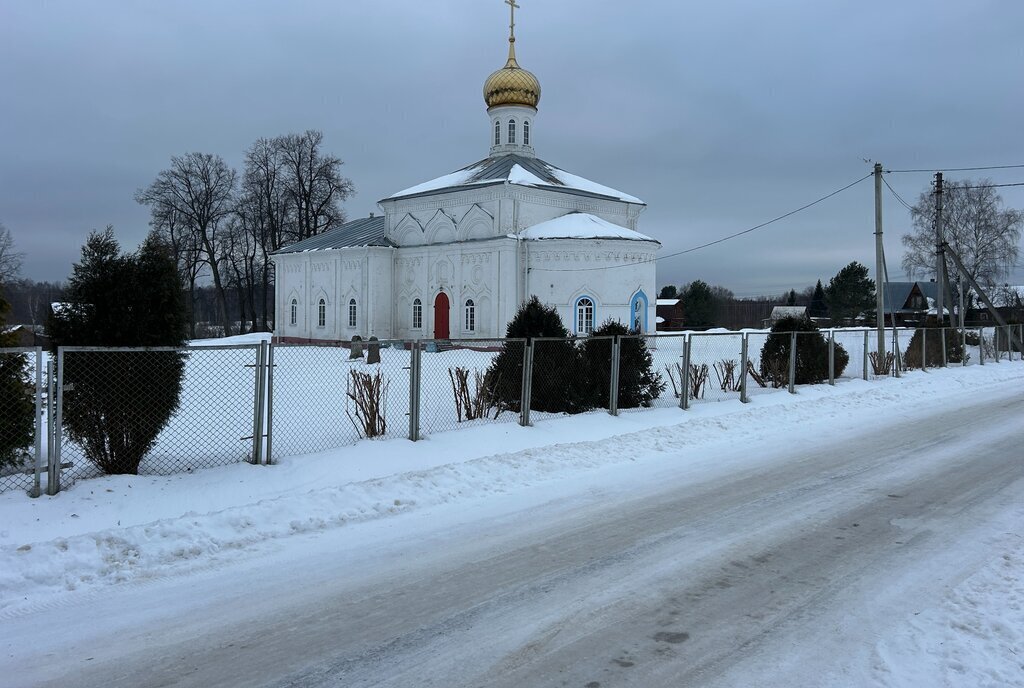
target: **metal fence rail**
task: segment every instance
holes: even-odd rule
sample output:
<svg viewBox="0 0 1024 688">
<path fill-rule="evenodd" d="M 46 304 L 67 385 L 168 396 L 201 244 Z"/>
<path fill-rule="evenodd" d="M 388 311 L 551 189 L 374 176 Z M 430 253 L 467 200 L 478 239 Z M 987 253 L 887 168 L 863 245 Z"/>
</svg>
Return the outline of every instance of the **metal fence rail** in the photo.
<svg viewBox="0 0 1024 688">
<path fill-rule="evenodd" d="M 56 438 L 56 459 L 60 465 L 60 485 L 66 487 L 78 480 L 111 472 L 165 475 L 254 460 L 254 417 L 256 406 L 260 345 L 176 348 L 121 349 L 90 347 L 64 347 L 58 352 L 56 421 L 63 431 Z"/>
<path fill-rule="evenodd" d="M 1022 325 L 1005 327 L 889 329 L 885 331 L 887 359 L 876 357 L 874 329 L 840 329 L 811 332 L 698 332 L 532 339 L 377 341 L 331 345 L 258 344 L 136 349 L 62 347 L 54 357 L 40 349 L 0 349 L 0 407 L 0 492 L 17 489 L 52 494 L 76 481 L 108 473 L 172 474 L 240 462 L 271 463 L 282 457 L 335 449 L 366 439 L 408 438 L 414 441 L 435 433 L 494 423 L 530 424 L 566 414 L 601 411 L 616 415 L 646 408 L 691 408 L 696 404 L 735 399 L 745 402 L 768 393 L 798 393 L 800 386 L 854 379 L 872 380 L 945 366 L 982 365 L 1022 360 Z"/>
</svg>

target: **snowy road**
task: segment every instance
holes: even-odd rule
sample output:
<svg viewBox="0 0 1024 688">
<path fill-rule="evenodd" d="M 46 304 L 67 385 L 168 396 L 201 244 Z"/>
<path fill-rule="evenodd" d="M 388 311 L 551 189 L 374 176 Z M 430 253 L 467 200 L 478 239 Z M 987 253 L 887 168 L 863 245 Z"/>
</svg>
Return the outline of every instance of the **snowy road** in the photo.
<svg viewBox="0 0 1024 688">
<path fill-rule="evenodd" d="M 3 620 L 3 638 L 34 639 L 12 652 L 8 641 L 4 685 L 147 686 L 569 686 L 609 688 L 613 686 L 888 685 L 890 677 L 877 642 L 1004 551 L 1019 534 L 1024 496 L 1024 397 L 1014 383 L 935 412 L 907 411 L 895 403 L 848 422 L 836 414 L 773 429 L 771 443 L 740 429 L 717 442 L 690 446 L 667 435 L 657 456 L 608 465 L 580 475 L 571 488 L 556 484 L 463 501 L 262 546 L 258 553 L 188 575 L 95 590 Z M 794 439 L 781 448 L 776 437 L 789 431 Z M 722 469 L 686 470 L 691 462 Z"/>
</svg>

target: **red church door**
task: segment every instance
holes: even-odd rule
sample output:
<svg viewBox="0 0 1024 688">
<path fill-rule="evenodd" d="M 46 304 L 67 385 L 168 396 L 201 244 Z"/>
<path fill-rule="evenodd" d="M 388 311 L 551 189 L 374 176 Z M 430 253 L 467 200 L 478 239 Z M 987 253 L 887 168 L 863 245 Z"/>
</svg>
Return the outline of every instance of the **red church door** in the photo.
<svg viewBox="0 0 1024 688">
<path fill-rule="evenodd" d="M 448 297 L 444 292 L 440 292 L 435 299 L 434 308 L 434 339 L 448 339 L 450 335 L 449 316 L 450 318 L 450 306 Z"/>
</svg>

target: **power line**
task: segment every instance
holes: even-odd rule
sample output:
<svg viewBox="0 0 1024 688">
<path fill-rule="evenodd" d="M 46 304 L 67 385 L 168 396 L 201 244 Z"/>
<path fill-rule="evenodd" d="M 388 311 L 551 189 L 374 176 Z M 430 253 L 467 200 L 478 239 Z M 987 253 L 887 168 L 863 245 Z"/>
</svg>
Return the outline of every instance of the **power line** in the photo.
<svg viewBox="0 0 1024 688">
<path fill-rule="evenodd" d="M 618 265 L 587 268 L 542 268 L 546 272 L 577 272 L 603 270 L 626 267 L 663 260 L 698 251 L 724 242 L 755 231 L 792 216 L 818 204 L 856 185 L 873 176 L 873 171 L 855 181 L 798 208 L 749 228 L 726 236 L 710 242 L 669 254 L 658 256 L 653 259 Z"/>
<path fill-rule="evenodd" d="M 1024 182 L 1018 183 L 990 184 L 986 185 L 964 186 L 958 186 L 954 184 L 947 185 L 946 190 L 949 191 L 956 189 L 979 189 L 992 188 L 1009 187 L 1024 186 Z"/>
<path fill-rule="evenodd" d="M 900 169 L 896 170 L 890 169 L 884 171 L 887 173 L 919 173 L 950 172 L 973 171 L 1008 169 L 1015 169 L 1024 168 L 1024 164 L 1016 164 L 1012 165 L 1005 165 L 987 166 L 971 167 L 951 168 L 947 167 L 941 168 L 917 169 Z"/>
<path fill-rule="evenodd" d="M 913 212 L 913 207 L 904 200 L 893 188 L 883 176 L 882 180 L 886 186 L 896 199 L 909 211 Z"/>
</svg>

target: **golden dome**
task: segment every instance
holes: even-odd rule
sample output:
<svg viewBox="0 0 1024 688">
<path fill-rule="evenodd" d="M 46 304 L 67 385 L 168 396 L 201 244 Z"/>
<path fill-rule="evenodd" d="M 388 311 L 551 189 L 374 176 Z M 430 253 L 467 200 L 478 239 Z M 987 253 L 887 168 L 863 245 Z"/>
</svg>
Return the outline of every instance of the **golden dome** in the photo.
<svg viewBox="0 0 1024 688">
<path fill-rule="evenodd" d="M 485 82 L 483 90 L 484 98 L 488 108 L 501 105 L 523 105 L 536 108 L 541 96 L 541 89 L 538 79 L 529 71 L 521 68 L 516 61 L 514 46 L 514 37 L 510 41 L 508 61 L 505 66 L 491 74 Z"/>
</svg>

